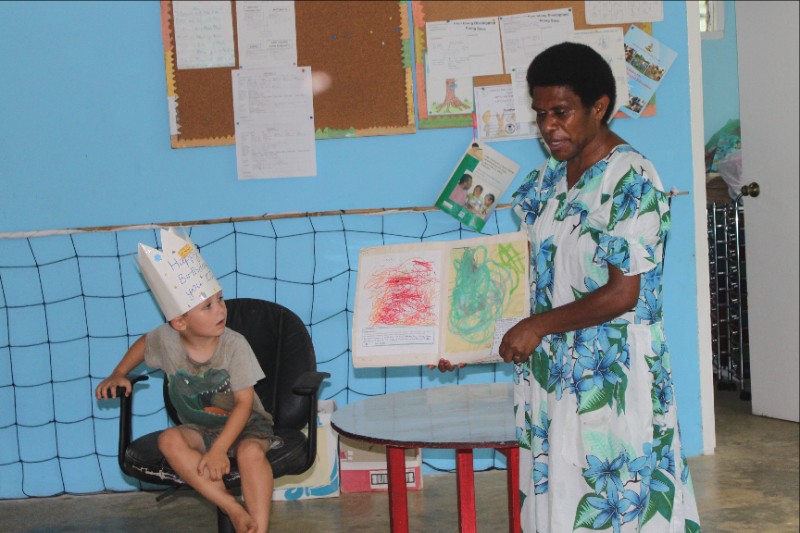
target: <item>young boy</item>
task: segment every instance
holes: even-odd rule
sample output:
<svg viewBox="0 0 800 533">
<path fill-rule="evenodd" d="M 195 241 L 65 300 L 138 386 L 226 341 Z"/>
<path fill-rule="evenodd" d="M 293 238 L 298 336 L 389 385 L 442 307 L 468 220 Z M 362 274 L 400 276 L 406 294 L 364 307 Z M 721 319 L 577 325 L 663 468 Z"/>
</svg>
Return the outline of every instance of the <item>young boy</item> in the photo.
<svg viewBox="0 0 800 533">
<path fill-rule="evenodd" d="M 124 387 L 126 396 L 132 391 L 126 375 L 142 362 L 163 370 L 168 381 L 169 395 L 182 423 L 164 430 L 159 437 L 158 446 L 170 465 L 183 480 L 228 515 L 237 532 L 265 533 L 268 528 L 273 482 L 272 470 L 265 456 L 268 450 L 281 444 L 272 431 L 272 417 L 263 407 L 252 386 L 265 376 L 244 336 L 226 327 L 227 310 L 219 284 L 196 248 L 189 239 L 172 230 L 161 230 L 162 252 L 140 244 L 137 263 L 167 322 L 135 341 L 111 374 L 96 387 L 97 399 L 115 398 L 117 387 Z M 236 457 L 241 477 L 242 493 L 246 508 L 225 488 L 222 477 L 230 471 L 229 454 Z"/>
</svg>

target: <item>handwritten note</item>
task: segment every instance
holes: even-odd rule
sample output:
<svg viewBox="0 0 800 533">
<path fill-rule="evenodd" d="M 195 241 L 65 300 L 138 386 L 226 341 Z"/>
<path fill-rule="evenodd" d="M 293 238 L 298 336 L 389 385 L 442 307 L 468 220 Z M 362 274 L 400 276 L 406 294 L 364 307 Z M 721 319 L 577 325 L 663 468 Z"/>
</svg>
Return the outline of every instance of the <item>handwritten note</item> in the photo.
<svg viewBox="0 0 800 533">
<path fill-rule="evenodd" d="M 434 327 L 414 326 L 410 327 L 380 328 L 364 328 L 362 334 L 362 346 L 365 348 L 398 345 L 426 344 L 433 345 L 436 339 L 436 330 Z"/>
<path fill-rule="evenodd" d="M 173 4 L 177 62 L 179 70 L 235 66 L 232 13 L 230 1 L 205 1 L 175 0 Z"/>
<path fill-rule="evenodd" d="M 286 67 L 266 69 L 241 69 L 232 71 L 238 179 L 245 179 L 316 176 L 316 159 L 313 104 L 312 98 L 311 71 L 310 67 Z"/>
</svg>

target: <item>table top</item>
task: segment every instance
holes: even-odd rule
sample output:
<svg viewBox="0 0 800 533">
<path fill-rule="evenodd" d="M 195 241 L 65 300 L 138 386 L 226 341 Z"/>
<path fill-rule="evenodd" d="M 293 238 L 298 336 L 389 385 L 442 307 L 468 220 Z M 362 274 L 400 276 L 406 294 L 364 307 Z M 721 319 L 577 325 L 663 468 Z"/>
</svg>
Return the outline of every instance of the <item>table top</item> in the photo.
<svg viewBox="0 0 800 533">
<path fill-rule="evenodd" d="M 345 406 L 333 412 L 331 422 L 334 429 L 345 436 L 373 443 L 403 447 L 446 448 L 459 448 L 510 447 L 518 445 L 513 412 L 513 387 L 511 383 L 492 383 L 442 386 L 387 394 L 368 398 Z"/>
</svg>

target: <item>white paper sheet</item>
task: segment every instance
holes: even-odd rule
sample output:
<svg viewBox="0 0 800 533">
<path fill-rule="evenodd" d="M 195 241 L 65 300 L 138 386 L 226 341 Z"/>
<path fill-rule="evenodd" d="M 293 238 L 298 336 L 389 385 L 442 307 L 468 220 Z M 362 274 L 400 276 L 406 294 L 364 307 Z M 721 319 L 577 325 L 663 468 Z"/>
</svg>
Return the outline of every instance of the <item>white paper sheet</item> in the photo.
<svg viewBox="0 0 800 533">
<path fill-rule="evenodd" d="M 527 68 L 535 56 L 548 47 L 569 40 L 574 30 L 573 14 L 570 8 L 563 9 L 504 16 L 499 18 L 505 65 L 505 72 L 510 72 L 515 68 Z"/>
<path fill-rule="evenodd" d="M 500 46 L 500 37 L 498 20 L 495 16 L 486 18 L 457 20 L 426 23 L 427 65 L 428 70 L 426 73 L 440 78 L 485 75 L 502 73 L 502 52 Z"/>
<path fill-rule="evenodd" d="M 527 117 L 531 114 L 524 112 L 518 114 L 511 83 L 501 85 L 475 87 L 474 91 L 477 122 L 476 132 L 479 140 L 486 141 L 512 140 L 539 137 L 539 132 L 534 119 L 522 120 L 520 116 Z"/>
<path fill-rule="evenodd" d="M 636 22 L 658 22 L 663 21 L 663 1 L 659 0 L 630 1 L 626 0 L 622 1 L 592 0 L 585 0 L 585 14 L 587 24 L 597 25 Z"/>
<path fill-rule="evenodd" d="M 258 68 L 297 65 L 297 55 L 295 5 L 293 1 L 270 1 L 236 0 L 237 32 L 240 68 Z"/>
<path fill-rule="evenodd" d="M 426 27 L 426 44 L 427 50 L 425 58 L 426 78 L 426 96 L 429 115 L 441 115 L 469 113 L 473 110 L 472 93 L 472 77 L 477 76 L 503 73 L 503 64 L 498 20 L 495 16 L 486 18 L 456 20 L 428 23 Z"/>
<path fill-rule="evenodd" d="M 616 84 L 617 94 L 614 115 L 624 103 L 628 102 L 628 84 L 627 69 L 625 59 L 624 34 L 621 28 L 603 28 L 603 29 L 575 31 L 570 41 L 584 44 L 590 46 L 602 56 L 610 65 Z"/>
<path fill-rule="evenodd" d="M 230 1 L 204 1 L 176 0 L 172 3 L 175 31 L 177 66 L 179 70 L 235 66 L 232 13 Z"/>
<path fill-rule="evenodd" d="M 527 67 L 515 68 L 511 70 L 512 88 L 515 108 L 518 121 L 525 122 L 536 122 L 536 115 L 532 108 L 532 100 L 529 91 L 526 78 L 527 74 Z"/>
<path fill-rule="evenodd" d="M 232 70 L 237 166 L 239 179 L 245 179 L 316 176 L 316 159 L 314 121 L 310 67 L 282 67 L 284 68 Z"/>
<path fill-rule="evenodd" d="M 377 249 L 370 253 L 361 251 L 358 266 L 359 285 L 356 295 L 353 344 L 354 362 L 379 358 L 382 365 L 388 359 L 412 365 L 438 361 L 440 347 L 439 330 L 441 326 L 441 286 L 444 266 L 443 253 L 438 250 L 431 250 L 411 252 L 402 248 L 383 248 L 387 252 L 382 254 Z"/>
</svg>

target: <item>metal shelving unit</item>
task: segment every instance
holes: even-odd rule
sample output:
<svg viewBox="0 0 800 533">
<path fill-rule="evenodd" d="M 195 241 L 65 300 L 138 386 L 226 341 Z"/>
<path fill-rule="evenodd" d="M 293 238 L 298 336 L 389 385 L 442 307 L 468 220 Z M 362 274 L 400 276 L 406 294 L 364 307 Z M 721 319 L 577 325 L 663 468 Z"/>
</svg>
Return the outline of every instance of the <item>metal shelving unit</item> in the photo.
<svg viewBox="0 0 800 533">
<path fill-rule="evenodd" d="M 744 212 L 741 196 L 730 203 L 712 203 L 707 206 L 710 280 L 713 363 L 717 388 L 723 390 L 739 390 L 741 400 L 750 400 L 750 377 L 748 339 L 746 269 L 744 221 Z"/>
</svg>

